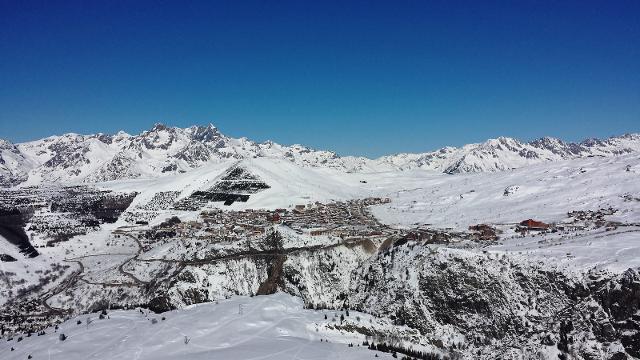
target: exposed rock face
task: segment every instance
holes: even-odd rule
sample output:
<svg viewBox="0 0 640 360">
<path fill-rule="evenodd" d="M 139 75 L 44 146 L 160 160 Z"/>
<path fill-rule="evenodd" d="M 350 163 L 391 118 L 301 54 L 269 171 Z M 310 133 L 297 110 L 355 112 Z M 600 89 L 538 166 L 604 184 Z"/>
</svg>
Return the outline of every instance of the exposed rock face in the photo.
<svg viewBox="0 0 640 360">
<path fill-rule="evenodd" d="M 389 317 L 399 324 L 418 329 L 427 337 L 440 334 L 455 334 L 464 337 L 474 358 L 514 357 L 513 349 L 518 347 L 520 356 L 534 354 L 549 346 L 564 354 L 576 354 L 583 358 L 607 359 L 619 352 L 606 344 L 621 341 L 621 335 L 609 332 L 609 337 L 603 336 L 611 319 L 606 313 L 600 312 L 603 317 L 593 324 L 584 318 L 585 314 L 598 314 L 599 304 L 591 299 L 591 292 L 580 279 L 571 278 L 558 271 L 541 268 L 535 264 L 515 262 L 508 257 L 489 254 L 474 254 L 442 248 L 422 248 L 418 245 L 409 243 L 389 249 L 370 259 L 357 270 L 349 300 L 355 309 Z M 596 308 L 585 312 L 584 307 L 589 305 Z"/>
<path fill-rule="evenodd" d="M 640 357 L 640 276 L 637 270 L 629 269 L 621 275 L 611 280 L 595 286 L 593 290 L 595 299 L 600 303 L 603 310 L 608 316 L 608 322 L 600 326 L 600 337 L 609 341 L 619 337 L 622 343 L 629 354 L 635 357 Z"/>
<path fill-rule="evenodd" d="M 18 248 L 23 255 L 27 257 L 35 257 L 39 255 L 38 251 L 33 247 L 29 240 L 29 238 L 24 229 L 25 223 L 25 214 L 21 213 L 18 208 L 9 204 L 3 204 L 0 208 L 0 235 Z M 2 261 L 12 261 L 7 258 Z"/>
<path fill-rule="evenodd" d="M 15 262 L 18 260 L 13 257 L 7 254 L 0 254 L 0 261 L 3 262 Z"/>
<path fill-rule="evenodd" d="M 17 185 L 27 180 L 28 177 L 27 172 L 29 168 L 26 158 L 15 145 L 7 141 L 0 139 L 0 187 L 9 187 Z"/>
<path fill-rule="evenodd" d="M 148 306 L 150 310 L 156 313 L 160 313 L 170 311 L 174 309 L 175 309 L 175 307 L 171 305 L 169 298 L 166 296 L 159 296 L 154 298 L 149 301 Z"/>
<path fill-rule="evenodd" d="M 279 255 L 267 258 L 268 266 L 268 276 L 266 280 L 261 284 L 257 290 L 256 295 L 267 295 L 276 293 L 280 289 L 284 288 L 283 275 L 283 265 L 286 259 L 286 255 Z"/>
</svg>

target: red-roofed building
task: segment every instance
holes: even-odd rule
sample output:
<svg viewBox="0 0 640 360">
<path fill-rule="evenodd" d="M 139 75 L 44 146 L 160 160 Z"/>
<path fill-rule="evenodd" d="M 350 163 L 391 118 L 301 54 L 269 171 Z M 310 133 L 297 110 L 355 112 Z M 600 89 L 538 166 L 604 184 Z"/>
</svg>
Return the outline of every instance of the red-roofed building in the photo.
<svg viewBox="0 0 640 360">
<path fill-rule="evenodd" d="M 544 230 L 549 229 L 550 225 L 540 221 L 537 221 L 532 219 L 529 219 L 522 221 L 519 225 L 529 230 Z"/>
</svg>

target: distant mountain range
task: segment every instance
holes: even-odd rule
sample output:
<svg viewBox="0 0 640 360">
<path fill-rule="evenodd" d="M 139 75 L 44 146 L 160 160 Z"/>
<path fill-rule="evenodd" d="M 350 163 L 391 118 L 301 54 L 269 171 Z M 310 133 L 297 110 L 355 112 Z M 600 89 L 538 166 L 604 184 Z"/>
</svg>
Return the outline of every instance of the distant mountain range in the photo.
<svg viewBox="0 0 640 360">
<path fill-rule="evenodd" d="M 285 159 L 302 167 L 327 167 L 352 172 L 400 171 L 412 169 L 426 169 L 450 174 L 472 172 L 489 172 L 506 170 L 543 162 L 595 156 L 613 156 L 640 151 L 640 134 L 628 134 L 603 140 L 588 139 L 578 143 L 564 142 L 558 139 L 546 137 L 530 142 L 521 142 L 513 138 L 501 137 L 477 144 L 470 144 L 459 148 L 447 147 L 431 152 L 415 154 L 405 153 L 386 156 L 376 159 L 348 156 L 342 157 L 333 152 L 315 150 L 302 145 L 285 146 L 270 141 L 258 143 L 245 138 L 234 138 L 224 135 L 213 125 L 184 128 L 168 127 L 162 124 L 155 124 L 152 128 L 137 135 L 132 135 L 122 132 L 112 135 L 101 134 L 83 135 L 71 133 L 18 144 L 0 139 L 0 186 L 7 187 L 53 182 L 87 183 L 126 179 L 156 177 L 185 172 L 211 162 L 216 163 L 237 159 L 263 158 L 267 157 Z"/>
</svg>

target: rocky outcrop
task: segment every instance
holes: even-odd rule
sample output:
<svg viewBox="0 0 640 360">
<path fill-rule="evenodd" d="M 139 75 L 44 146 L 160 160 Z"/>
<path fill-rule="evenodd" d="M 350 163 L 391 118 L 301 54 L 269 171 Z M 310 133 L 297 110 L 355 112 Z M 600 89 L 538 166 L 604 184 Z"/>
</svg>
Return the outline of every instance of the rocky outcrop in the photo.
<svg viewBox="0 0 640 360">
<path fill-rule="evenodd" d="M 33 246 L 29 240 L 29 238 L 25 231 L 25 215 L 16 207 L 6 205 L 10 204 L 3 204 L 0 208 L 0 237 L 4 238 L 10 243 L 16 246 L 23 255 L 31 258 L 36 257 L 40 254 Z M 11 261 L 9 256 L 7 254 L 3 261 Z"/>
<path fill-rule="evenodd" d="M 628 353 L 635 357 L 640 357 L 640 275 L 636 269 L 629 269 L 621 275 L 602 283 L 595 284 L 592 290 L 594 298 L 596 299 L 608 317 L 608 322 L 600 326 L 600 337 L 604 340 L 611 341 L 616 338 L 619 338 Z"/>
<path fill-rule="evenodd" d="M 26 158 L 15 145 L 7 141 L 0 139 L 0 187 L 11 187 L 19 184 L 27 180 L 30 167 Z"/>
<path fill-rule="evenodd" d="M 337 309 L 348 308 L 391 319 L 397 326 L 418 330 L 422 336 L 417 338 L 422 345 L 435 346 L 448 351 L 453 348 L 471 358 L 493 358 L 555 353 L 562 359 L 622 359 L 637 355 L 637 319 L 640 285 L 637 271 L 631 270 L 618 277 L 593 280 L 574 277 L 535 263 L 523 263 L 503 255 L 426 246 L 409 240 L 372 255 L 362 247 L 337 246 L 325 249 L 303 251 L 283 257 L 247 258 L 239 264 L 237 260 L 192 268 L 178 277 L 172 288 L 181 290 L 173 293 L 181 304 L 214 300 L 225 293 L 247 295 L 271 293 L 277 289 L 302 297 L 308 307 Z M 224 274 L 225 281 L 212 274 Z"/>
</svg>

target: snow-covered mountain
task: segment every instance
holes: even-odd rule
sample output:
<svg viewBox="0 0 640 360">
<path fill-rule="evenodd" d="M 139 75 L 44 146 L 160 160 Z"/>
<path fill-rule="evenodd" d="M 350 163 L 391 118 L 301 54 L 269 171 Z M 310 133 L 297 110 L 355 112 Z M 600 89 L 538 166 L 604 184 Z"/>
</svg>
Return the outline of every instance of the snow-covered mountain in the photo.
<svg viewBox="0 0 640 360">
<path fill-rule="evenodd" d="M 578 143 L 568 143 L 555 138 L 545 137 L 528 143 L 519 141 L 513 138 L 503 137 L 488 140 L 483 143 L 466 145 L 460 148 L 448 147 L 432 152 L 417 154 L 400 154 L 382 157 L 376 161 L 381 164 L 386 164 L 402 170 L 415 168 L 430 169 L 444 172 L 449 174 L 475 172 L 490 172 L 506 170 L 544 162 L 582 158 L 594 156 L 612 156 L 636 152 L 640 151 L 640 134 L 628 134 L 609 138 L 605 140 L 593 139 L 588 139 Z"/>
<path fill-rule="evenodd" d="M 131 135 L 121 132 L 114 135 L 97 134 L 91 135 L 66 134 L 14 145 L 4 140 L 0 146 L 0 186 L 10 186 L 26 181 L 27 184 L 68 181 L 75 182 L 94 182 L 145 177 L 156 177 L 183 172 L 210 163 L 224 162 L 230 159 L 244 159 L 262 157 L 282 158 L 303 166 L 314 166 L 345 167 L 345 160 L 340 158 L 334 153 L 326 151 L 315 151 L 300 145 L 284 146 L 271 142 L 257 143 L 245 138 L 233 138 L 223 135 L 212 125 L 204 127 L 196 126 L 183 129 L 156 124 L 153 128 L 138 135 Z"/>
<path fill-rule="evenodd" d="M 90 183 L 122 179 L 151 178 L 180 173 L 212 163 L 219 163 L 234 159 L 271 158 L 284 159 L 303 167 L 325 167 L 351 172 L 375 172 L 395 170 L 424 169 L 448 173 L 485 172 L 500 171 L 543 162 L 595 156 L 611 156 L 640 151 L 640 134 L 630 134 L 603 140 L 591 139 L 578 143 L 568 143 L 552 138 L 544 138 L 527 143 L 504 137 L 489 140 L 483 143 L 466 145 L 460 148 L 446 147 L 436 151 L 417 154 L 399 154 L 386 156 L 376 159 L 348 156 L 342 157 L 333 152 L 316 150 L 300 145 L 285 146 L 269 141 L 258 143 L 245 138 L 234 138 L 223 135 L 214 125 L 179 128 L 157 124 L 152 128 L 135 136 L 120 132 L 114 135 L 97 134 L 91 135 L 66 134 L 29 142 L 14 144 L 4 140 L 0 141 L 0 186 L 9 187 L 21 184 L 27 185 L 56 182 Z"/>
</svg>

